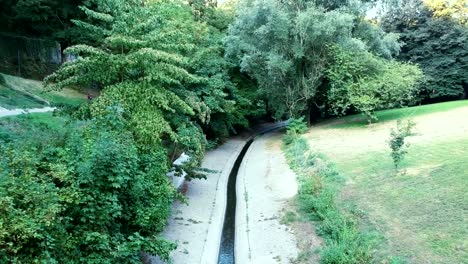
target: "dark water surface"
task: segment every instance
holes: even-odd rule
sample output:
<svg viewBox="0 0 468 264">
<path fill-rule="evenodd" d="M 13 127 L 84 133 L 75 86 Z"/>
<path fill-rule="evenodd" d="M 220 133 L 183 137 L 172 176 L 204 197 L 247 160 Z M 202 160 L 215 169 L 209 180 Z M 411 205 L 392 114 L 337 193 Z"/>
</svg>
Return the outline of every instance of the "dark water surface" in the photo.
<svg viewBox="0 0 468 264">
<path fill-rule="evenodd" d="M 222 236 L 218 260 L 218 264 L 235 264 L 234 252 L 235 230 L 236 202 L 236 182 L 238 171 L 246 152 L 252 143 L 254 139 L 250 139 L 245 145 L 236 160 L 230 174 L 228 179 L 227 192 L 227 203 L 223 228 L 222 232 Z"/>
</svg>

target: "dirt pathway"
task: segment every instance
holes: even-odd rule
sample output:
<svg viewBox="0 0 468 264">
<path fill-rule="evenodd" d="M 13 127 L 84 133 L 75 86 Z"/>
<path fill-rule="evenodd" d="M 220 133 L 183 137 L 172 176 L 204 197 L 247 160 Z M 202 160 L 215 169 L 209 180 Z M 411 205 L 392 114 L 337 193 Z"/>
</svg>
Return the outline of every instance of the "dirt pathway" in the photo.
<svg viewBox="0 0 468 264">
<path fill-rule="evenodd" d="M 36 108 L 28 109 L 12 109 L 10 110 L 3 108 L 0 107 L 0 117 L 13 116 L 24 114 L 33 113 L 38 113 L 51 112 L 55 110 L 57 108 L 53 107 Z"/>
<path fill-rule="evenodd" d="M 237 201 L 235 255 L 236 263 L 256 263 L 260 264 L 267 263 L 290 263 L 292 259 L 296 258 L 298 253 L 296 239 L 289 227 L 280 223 L 283 211 L 287 203 L 297 192 L 297 186 L 295 176 L 287 164 L 281 150 L 281 138 L 275 132 L 256 139 L 247 152 L 240 168 L 237 180 Z"/>
</svg>

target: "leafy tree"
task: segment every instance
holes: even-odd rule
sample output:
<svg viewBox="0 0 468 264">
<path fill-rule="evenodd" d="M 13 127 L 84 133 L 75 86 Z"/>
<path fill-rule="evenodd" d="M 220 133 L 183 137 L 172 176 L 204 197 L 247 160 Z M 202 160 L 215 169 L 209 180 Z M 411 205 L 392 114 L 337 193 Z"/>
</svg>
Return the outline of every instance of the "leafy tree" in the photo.
<svg viewBox="0 0 468 264">
<path fill-rule="evenodd" d="M 241 70 L 248 73 L 258 82 L 259 88 L 266 98 L 275 117 L 280 118 L 284 116 L 295 117 L 305 114 L 307 121 L 314 106 L 324 111 L 326 102 L 327 87 L 325 74 L 330 62 L 329 45 L 338 45 L 346 49 L 360 51 L 370 51 L 390 58 L 399 49 L 395 35 L 387 35 L 365 20 L 361 11 L 361 5 L 355 5 L 346 1 L 319 1 L 315 2 L 303 1 L 286 2 L 271 0 L 260 0 L 256 1 L 246 1 L 240 6 L 237 18 L 230 28 L 229 35 L 226 40 L 226 46 L 227 56 L 240 66 Z M 369 37 L 362 37 L 367 36 L 366 32 L 373 32 Z"/>
<path fill-rule="evenodd" d="M 424 2 L 434 13 L 434 17 L 443 17 L 456 20 L 463 24 L 468 25 L 468 3 L 464 0 L 425 0 Z"/>
<path fill-rule="evenodd" d="M 370 122 L 375 119 L 374 111 L 380 109 L 400 107 L 411 103 L 416 100 L 417 90 L 417 84 L 422 77 L 422 73 L 420 69 L 413 65 L 400 63 L 395 61 L 387 61 L 368 52 L 351 52 L 335 46 L 331 51 L 333 55 L 333 61 L 327 71 L 327 77 L 330 87 L 327 98 L 332 112 L 337 115 L 343 115 L 350 109 L 354 109 L 365 114 Z"/>
<path fill-rule="evenodd" d="M 437 11 L 432 11 L 422 0 L 412 0 L 398 3 L 400 4 L 392 5 L 382 19 L 382 24 L 386 30 L 398 33 L 405 44 L 402 48 L 399 59 L 419 64 L 421 67 L 426 77 L 425 81 L 421 84 L 423 97 L 436 100 L 446 100 L 451 99 L 466 98 L 468 91 L 468 76 L 466 73 L 468 70 L 468 28 L 460 24 L 452 15 L 448 16 L 442 14 L 453 11 L 445 11 L 438 6 L 432 6 Z M 439 1 L 428 1 L 436 4 Z M 456 1 L 452 3 L 456 6 Z"/>
<path fill-rule="evenodd" d="M 248 108 L 252 103 L 250 100 L 240 94 L 236 83 L 231 81 L 231 72 L 232 65 L 224 57 L 224 52 L 223 39 L 225 36 L 227 28 L 232 18 L 227 11 L 217 8 L 212 1 L 190 1 L 192 12 L 197 20 L 206 24 L 205 30 L 206 32 L 202 37 L 198 38 L 195 44 L 197 48 L 189 59 L 190 71 L 206 79 L 207 81 L 190 86 L 187 90 L 193 90 L 197 97 L 203 101 L 209 111 L 200 124 L 209 139 L 214 141 L 221 140 L 236 132 L 235 127 L 238 125 L 244 127 L 248 126 L 247 113 L 243 112 L 243 108 Z"/>
<path fill-rule="evenodd" d="M 206 84 L 208 80 L 190 72 L 191 58 L 185 55 L 194 53 L 196 35 L 203 34 L 204 28 L 198 28 L 187 6 L 178 5 L 163 1 L 156 4 L 141 5 L 140 1 L 117 1 L 103 2 L 97 10 L 108 10 L 109 14 L 83 8 L 92 19 L 98 21 L 95 25 L 85 21 L 77 21 L 77 25 L 93 33 L 102 31 L 103 37 L 96 40 L 94 45 L 76 45 L 65 51 L 79 58 L 75 61 L 66 64 L 58 71 L 44 80 L 50 89 L 60 89 L 68 85 L 87 86 L 93 84 L 103 89 L 100 95 L 89 107 L 89 117 L 97 117 L 103 115 L 111 105 L 124 108 L 126 123 L 125 129 L 132 132 L 141 149 L 148 151 L 172 143 L 177 145 L 185 130 L 200 130 L 199 126 L 191 118 L 197 118 L 202 121 L 206 121 L 212 106 L 208 106 L 195 89 L 196 85 Z M 192 133 L 191 145 L 179 151 L 187 151 L 197 162 L 203 153 L 204 141 L 203 133 Z M 204 93 L 211 93 L 210 89 Z"/>
</svg>

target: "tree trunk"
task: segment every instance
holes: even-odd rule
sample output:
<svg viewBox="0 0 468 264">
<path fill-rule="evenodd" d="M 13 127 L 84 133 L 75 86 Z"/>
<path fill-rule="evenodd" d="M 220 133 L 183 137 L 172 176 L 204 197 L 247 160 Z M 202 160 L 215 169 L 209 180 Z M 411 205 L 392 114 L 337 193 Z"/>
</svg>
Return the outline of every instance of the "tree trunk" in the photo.
<svg viewBox="0 0 468 264">
<path fill-rule="evenodd" d="M 468 93 L 468 83 L 464 82 L 463 81 L 463 85 L 464 91 L 461 97 L 462 101 L 463 100 L 467 99 Z"/>
<path fill-rule="evenodd" d="M 307 103 L 307 107 L 306 118 L 305 116 L 307 123 L 307 124 L 310 128 L 312 122 L 311 117 L 312 119 L 312 114 L 313 108 L 311 103 L 309 103 L 311 102 Z"/>
</svg>

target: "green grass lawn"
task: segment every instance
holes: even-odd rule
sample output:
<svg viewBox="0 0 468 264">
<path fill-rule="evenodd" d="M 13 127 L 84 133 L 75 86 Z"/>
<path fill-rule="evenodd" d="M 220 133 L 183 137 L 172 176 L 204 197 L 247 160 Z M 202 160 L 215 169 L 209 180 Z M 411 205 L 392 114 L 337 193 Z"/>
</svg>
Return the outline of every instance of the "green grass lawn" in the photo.
<svg viewBox="0 0 468 264">
<path fill-rule="evenodd" d="M 468 100 L 460 100 L 458 101 L 454 101 L 442 103 L 425 105 L 394 109 L 384 110 L 376 112 L 377 119 L 379 119 L 374 123 L 381 123 L 395 120 L 405 118 L 409 118 L 427 114 L 446 111 L 462 107 L 468 106 Z M 331 120 L 326 121 L 323 123 L 331 128 L 347 128 L 366 127 L 368 124 L 367 120 L 363 114 L 357 114 Z"/>
<path fill-rule="evenodd" d="M 467 212 L 468 198 L 468 136 L 463 138 L 412 146 L 403 164 L 402 171 L 398 174 L 392 166 L 392 161 L 387 151 L 369 153 L 358 161 L 345 159 L 336 161 L 337 169 L 352 181 L 347 190 L 348 194 L 347 199 L 353 199 L 368 215 L 369 222 L 385 234 L 390 239 L 390 248 L 386 244 L 382 249 L 391 253 L 399 253 L 409 258 L 411 263 L 468 263 L 468 245 L 466 241 L 468 234 L 468 216 Z"/>
<path fill-rule="evenodd" d="M 468 124 L 466 123 L 468 115 L 468 100 L 377 112 L 382 123 L 367 127 L 365 121 L 361 122 L 357 116 L 346 117 L 337 121 L 331 121 L 311 129 L 307 136 L 311 145 L 315 145 L 318 152 L 326 154 L 337 170 L 347 181 L 341 192 L 340 199 L 343 205 L 352 203 L 362 212 L 361 227 L 365 229 L 378 230 L 384 239 L 376 255 L 384 256 L 403 256 L 411 263 L 421 264 L 430 263 L 441 264 L 468 263 Z M 386 141 L 393 123 L 386 122 L 408 116 L 414 118 L 419 135 L 410 138 L 411 145 L 399 171 L 395 170 Z"/>
<path fill-rule="evenodd" d="M 42 101 L 40 101 L 32 97 L 22 93 L 20 93 L 7 87 L 3 85 L 0 85 L 0 106 L 7 109 L 24 108 L 34 108 L 43 107 L 47 105 Z"/>
<path fill-rule="evenodd" d="M 31 80 L 5 74 L 1 74 L 5 80 L 5 84 L 0 86 L 0 106 L 8 109 L 19 108 L 30 108 L 47 106 L 49 102 L 51 106 L 76 106 L 87 100 L 86 99 L 86 95 L 75 90 L 70 89 L 66 89 L 59 91 L 46 92 L 43 87 L 40 81 Z"/>
</svg>

